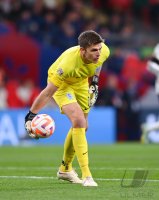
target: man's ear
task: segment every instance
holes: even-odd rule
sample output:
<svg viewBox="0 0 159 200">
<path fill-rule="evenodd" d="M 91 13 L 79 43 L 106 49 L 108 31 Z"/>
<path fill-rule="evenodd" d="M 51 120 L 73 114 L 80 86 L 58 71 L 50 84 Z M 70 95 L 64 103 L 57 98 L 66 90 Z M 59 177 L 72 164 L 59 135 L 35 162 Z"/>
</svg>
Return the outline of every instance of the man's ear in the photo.
<svg viewBox="0 0 159 200">
<path fill-rule="evenodd" d="M 85 48 L 81 47 L 80 46 L 80 51 L 82 55 L 85 53 Z"/>
</svg>

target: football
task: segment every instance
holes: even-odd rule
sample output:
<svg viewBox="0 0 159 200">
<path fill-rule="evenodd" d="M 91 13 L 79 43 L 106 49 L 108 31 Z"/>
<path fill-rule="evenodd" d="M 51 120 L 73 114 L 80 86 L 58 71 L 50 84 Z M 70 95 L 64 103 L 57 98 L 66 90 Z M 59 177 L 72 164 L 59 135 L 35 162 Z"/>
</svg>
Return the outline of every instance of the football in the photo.
<svg viewBox="0 0 159 200">
<path fill-rule="evenodd" d="M 43 138 L 47 138 L 49 137 L 54 133 L 55 129 L 55 123 L 53 119 L 47 114 L 39 114 L 37 115 L 33 118 L 33 119 L 31 123 L 31 127 L 33 132 L 34 133 L 38 136 L 36 137 Z"/>
</svg>

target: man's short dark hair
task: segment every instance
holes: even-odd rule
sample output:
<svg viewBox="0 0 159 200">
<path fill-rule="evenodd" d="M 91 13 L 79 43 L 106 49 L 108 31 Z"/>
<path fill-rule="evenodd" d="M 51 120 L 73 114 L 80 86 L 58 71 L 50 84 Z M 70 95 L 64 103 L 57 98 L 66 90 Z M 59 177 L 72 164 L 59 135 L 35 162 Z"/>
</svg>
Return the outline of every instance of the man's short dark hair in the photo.
<svg viewBox="0 0 159 200">
<path fill-rule="evenodd" d="M 90 47 L 88 46 L 94 45 L 99 43 L 104 42 L 104 40 L 99 34 L 92 30 L 87 30 L 89 31 L 85 31 L 80 34 L 78 38 L 78 43 L 80 47 L 85 48 Z"/>
</svg>

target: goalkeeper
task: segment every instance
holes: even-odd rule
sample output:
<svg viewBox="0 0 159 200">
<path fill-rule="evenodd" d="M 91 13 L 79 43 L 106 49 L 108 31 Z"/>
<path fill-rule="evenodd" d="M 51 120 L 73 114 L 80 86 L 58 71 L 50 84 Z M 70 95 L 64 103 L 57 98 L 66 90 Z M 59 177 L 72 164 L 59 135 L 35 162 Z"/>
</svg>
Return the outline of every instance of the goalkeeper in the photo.
<svg viewBox="0 0 159 200">
<path fill-rule="evenodd" d="M 151 58 L 148 62 L 147 65 L 147 69 L 156 76 L 155 85 L 155 91 L 159 99 L 159 42 L 155 47 L 153 51 L 152 57 Z M 154 123 L 145 124 L 147 123 L 143 124 L 142 125 L 142 138 L 141 138 L 143 143 L 155 142 L 159 142 L 159 138 L 158 133 L 155 137 L 154 135 L 152 136 L 149 135 L 150 132 L 155 130 L 159 130 L 159 122 L 152 122 Z"/>
<path fill-rule="evenodd" d="M 72 126 L 69 131 L 66 137 L 64 145 L 64 150 L 62 162 L 58 172 L 57 173 L 57 177 L 60 179 L 69 181 L 73 183 L 80 183 L 84 186 L 97 186 L 97 184 L 92 177 L 89 167 L 88 151 L 88 147 L 85 133 L 88 127 L 87 119 L 90 108 L 95 104 L 98 94 L 98 82 L 99 76 L 103 62 L 107 59 L 109 55 L 109 51 L 108 47 L 104 43 L 104 41 L 100 35 L 94 31 L 88 30 L 80 34 L 78 38 L 78 42 L 79 46 L 75 46 L 65 51 L 50 67 L 48 71 L 48 83 L 46 87 L 39 95 L 35 100 L 28 113 L 25 118 L 25 126 L 27 131 L 32 138 L 37 138 L 31 131 L 31 121 L 36 114 L 45 106 L 52 97 L 54 98 L 60 109 L 61 113 L 64 113 L 68 117 L 71 122 Z M 82 173 L 82 180 L 78 177 L 77 173 L 73 170 L 72 165 L 75 156 L 76 156 Z M 89 87 L 89 77 L 93 77 Z"/>
</svg>

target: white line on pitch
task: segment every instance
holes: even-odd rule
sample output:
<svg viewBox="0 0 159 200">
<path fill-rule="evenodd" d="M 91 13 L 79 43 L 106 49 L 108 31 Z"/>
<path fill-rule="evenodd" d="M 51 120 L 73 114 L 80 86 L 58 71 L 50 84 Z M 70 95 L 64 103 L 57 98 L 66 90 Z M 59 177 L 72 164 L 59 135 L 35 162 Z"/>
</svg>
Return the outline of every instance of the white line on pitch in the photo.
<svg viewBox="0 0 159 200">
<path fill-rule="evenodd" d="M 6 166 L 2 167 L 1 165 L 0 170 L 29 170 L 27 169 L 34 170 L 58 170 L 58 167 L 28 167 L 30 166 L 26 167 L 20 167 L 22 166 L 18 167 L 15 166 L 5 167 Z M 135 167 L 137 168 L 133 167 L 135 168 L 119 168 L 103 167 L 93 167 L 90 169 L 95 170 L 114 170 L 118 171 L 129 170 L 146 170 L 155 171 L 159 171 L 159 168 L 148 168 L 150 167 L 145 168 L 141 168 Z M 79 169 L 78 167 L 75 169 Z"/>
<path fill-rule="evenodd" d="M 55 177 L 47 177 L 33 176 L 0 176 L 0 179 L 6 178 L 7 179 L 52 179 L 57 180 L 57 178 Z M 121 181 L 122 179 L 115 179 L 115 178 L 113 179 L 109 178 L 111 179 L 107 178 L 95 178 L 95 180 L 100 181 Z M 147 179 L 146 182 L 159 182 L 159 180 Z M 126 181 L 132 181 L 132 179 L 124 179 Z"/>
<path fill-rule="evenodd" d="M 55 177 L 47 177 L 33 176 L 0 176 L 0 178 L 13 179 L 58 179 Z"/>
</svg>

